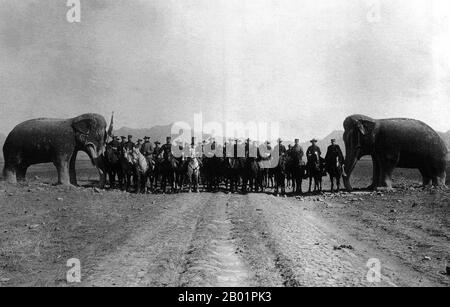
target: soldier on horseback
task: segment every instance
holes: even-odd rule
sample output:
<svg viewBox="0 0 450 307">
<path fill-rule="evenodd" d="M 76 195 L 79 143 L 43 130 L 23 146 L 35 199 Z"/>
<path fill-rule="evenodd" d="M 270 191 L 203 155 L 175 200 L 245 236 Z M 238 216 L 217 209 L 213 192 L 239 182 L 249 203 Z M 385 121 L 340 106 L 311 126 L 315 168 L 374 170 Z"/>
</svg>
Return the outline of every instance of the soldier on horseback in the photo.
<svg viewBox="0 0 450 307">
<path fill-rule="evenodd" d="M 172 140 L 170 136 L 169 135 L 166 139 L 166 143 L 161 146 L 158 150 L 157 152 L 157 156 L 160 156 L 162 152 L 163 156 L 163 158 L 166 162 L 171 157 L 172 153 Z"/>
<path fill-rule="evenodd" d="M 275 148 L 275 153 L 277 149 L 278 151 L 279 157 L 286 155 L 287 151 L 285 145 L 284 147 L 283 142 L 281 138 L 279 138 L 278 141 L 278 143 Z"/>
<path fill-rule="evenodd" d="M 124 136 L 119 137 L 121 138 L 121 141 L 118 148 L 120 152 L 122 152 L 124 147 L 125 147 L 126 141 L 126 137 Z"/>
<path fill-rule="evenodd" d="M 116 151 L 118 150 L 120 146 L 119 137 L 117 136 L 112 135 L 112 141 L 109 143 L 108 144 L 112 149 Z"/>
<path fill-rule="evenodd" d="M 125 148 L 129 151 L 132 151 L 135 147 L 135 143 L 132 141 L 133 137 L 132 135 L 128 135 L 128 141 L 124 144 Z"/>
<path fill-rule="evenodd" d="M 297 161 L 302 161 L 303 157 L 304 154 L 303 149 L 299 143 L 299 139 L 295 139 L 295 143 L 294 146 L 292 146 L 290 150 L 291 154 L 291 157 Z"/>
<path fill-rule="evenodd" d="M 135 148 L 139 150 L 137 151 L 141 151 L 141 148 L 143 144 L 143 142 L 142 144 L 143 140 L 139 138 L 136 144 L 135 143 Z"/>
<path fill-rule="evenodd" d="M 155 141 L 154 143 L 155 145 L 152 153 L 154 157 L 155 161 L 159 156 L 161 147 L 160 144 L 162 144 L 158 141 Z"/>
<path fill-rule="evenodd" d="M 317 154 L 319 158 L 321 155 L 321 151 L 319 147 L 317 145 L 317 139 L 312 139 L 310 142 L 313 144 L 307 149 L 307 153 L 306 153 L 308 161 L 310 161 L 312 156 L 316 155 Z"/>
<path fill-rule="evenodd" d="M 144 138 L 144 142 L 141 147 L 140 150 L 142 154 L 146 157 L 153 155 L 154 149 L 153 145 L 150 141 L 150 137 L 146 136 Z"/>
</svg>

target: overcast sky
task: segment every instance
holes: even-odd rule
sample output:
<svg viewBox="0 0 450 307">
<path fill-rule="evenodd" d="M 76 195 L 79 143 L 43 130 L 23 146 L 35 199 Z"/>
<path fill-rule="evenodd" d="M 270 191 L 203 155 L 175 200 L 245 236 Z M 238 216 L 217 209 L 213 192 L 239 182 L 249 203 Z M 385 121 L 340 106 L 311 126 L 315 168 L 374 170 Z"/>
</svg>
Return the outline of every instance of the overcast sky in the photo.
<svg viewBox="0 0 450 307">
<path fill-rule="evenodd" d="M 68 23 L 66 19 L 66 0 L 0 0 L 0 131 L 8 132 L 21 121 L 36 117 L 69 117 L 88 112 L 96 112 L 108 117 L 111 111 L 116 111 L 116 128 L 127 126 L 137 128 L 183 121 L 192 122 L 194 113 L 203 112 L 204 121 L 278 121 L 284 138 L 322 137 L 336 129 L 342 129 L 342 122 L 348 114 L 361 113 L 378 118 L 393 117 L 410 117 L 423 120 L 436 129 L 446 131 L 450 129 L 450 3 L 446 0 L 389 0 L 377 2 L 373 0 L 184 0 L 81 0 L 81 23 Z"/>
</svg>

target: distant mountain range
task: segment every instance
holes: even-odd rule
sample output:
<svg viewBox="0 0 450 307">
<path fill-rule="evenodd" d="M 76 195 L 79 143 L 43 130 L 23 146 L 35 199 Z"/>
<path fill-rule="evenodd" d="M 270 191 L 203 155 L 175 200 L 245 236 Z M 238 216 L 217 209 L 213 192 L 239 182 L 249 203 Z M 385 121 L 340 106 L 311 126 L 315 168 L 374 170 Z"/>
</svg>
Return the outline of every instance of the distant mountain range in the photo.
<svg viewBox="0 0 450 307">
<path fill-rule="evenodd" d="M 114 134 L 118 136 L 126 136 L 130 134 L 133 135 L 135 140 L 138 138 L 142 138 L 145 136 L 151 137 L 151 141 L 154 142 L 158 140 L 162 143 L 164 143 L 167 136 L 171 135 L 172 124 L 165 126 L 155 126 L 151 128 L 137 129 L 123 127 L 119 129 L 114 131 Z M 345 146 L 343 140 L 343 131 L 336 130 L 338 131 L 334 131 L 322 139 L 318 140 L 317 144 L 322 150 L 325 154 L 327 148 L 330 144 L 330 140 L 334 138 L 341 147 L 345 155 Z M 450 152 L 450 131 L 444 133 L 439 132 L 440 136 L 444 139 Z M 3 152 L 2 150 L 5 139 L 6 141 L 6 136 L 0 132 L 0 160 L 3 161 Z M 308 140 L 300 144 L 305 151 L 311 144 Z M 83 155 L 79 158 L 88 158 Z M 207 134 L 205 137 L 206 138 L 210 137 Z"/>
</svg>

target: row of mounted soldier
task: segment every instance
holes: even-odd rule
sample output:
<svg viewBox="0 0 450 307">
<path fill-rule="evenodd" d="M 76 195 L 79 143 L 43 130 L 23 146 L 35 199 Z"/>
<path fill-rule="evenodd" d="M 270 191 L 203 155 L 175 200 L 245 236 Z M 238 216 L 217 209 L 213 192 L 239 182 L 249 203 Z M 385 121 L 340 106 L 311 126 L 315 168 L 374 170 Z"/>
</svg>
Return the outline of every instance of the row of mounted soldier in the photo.
<svg viewBox="0 0 450 307">
<path fill-rule="evenodd" d="M 259 144 L 248 139 L 244 141 L 237 139 L 221 144 L 212 139 L 198 143 L 192 138 L 191 144 L 173 142 L 171 137 L 166 137 L 166 143 L 162 145 L 157 141 L 151 143 L 151 138 L 147 136 L 134 143 L 132 135 L 119 137 L 112 135 L 112 141 L 107 144 L 104 159 L 105 168 L 108 174 L 109 184 L 113 188 L 118 184 L 120 189 L 139 193 L 150 192 L 161 192 L 166 193 L 168 185 L 172 192 L 184 191 L 186 186 L 188 191 L 199 191 L 201 184 L 206 191 L 217 191 L 221 189 L 233 192 L 261 192 L 270 189 L 274 189 L 275 194 L 286 194 L 286 188 L 291 188 L 294 194 L 302 194 L 302 180 L 309 178 L 309 193 L 314 180 L 314 191 L 322 191 L 322 178 L 329 173 L 332 184 L 331 190 L 334 191 L 334 181 L 339 191 L 343 168 L 344 156 L 335 139 L 331 139 L 331 143 L 324 159 L 315 139 L 311 140 L 311 145 L 306 152 L 306 164 L 303 160 L 304 152 L 297 139 L 287 149 L 280 138 L 275 146 L 268 142 Z"/>
</svg>

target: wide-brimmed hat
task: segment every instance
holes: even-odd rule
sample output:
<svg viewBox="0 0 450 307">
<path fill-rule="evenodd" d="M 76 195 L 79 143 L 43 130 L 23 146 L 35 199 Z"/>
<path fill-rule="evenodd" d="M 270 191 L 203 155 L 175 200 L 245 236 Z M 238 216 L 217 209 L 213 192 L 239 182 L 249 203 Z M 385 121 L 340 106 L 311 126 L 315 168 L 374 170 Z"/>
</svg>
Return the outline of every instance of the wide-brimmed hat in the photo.
<svg viewBox="0 0 450 307">
<path fill-rule="evenodd" d="M 122 139 L 126 139 L 126 137 L 124 136 L 119 137 Z"/>
<path fill-rule="evenodd" d="M 313 139 L 309 142 L 313 143 L 317 143 L 318 141 L 318 140 L 314 138 L 315 139 Z"/>
<path fill-rule="evenodd" d="M 146 136 L 145 135 L 144 140 L 147 140 L 151 138 L 147 136 Z"/>
<path fill-rule="evenodd" d="M 330 140 L 332 141 L 330 142 L 336 142 L 336 139 L 334 138 Z"/>
<path fill-rule="evenodd" d="M 155 141 L 154 144 L 162 144 L 158 141 Z"/>
</svg>

